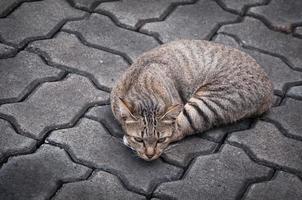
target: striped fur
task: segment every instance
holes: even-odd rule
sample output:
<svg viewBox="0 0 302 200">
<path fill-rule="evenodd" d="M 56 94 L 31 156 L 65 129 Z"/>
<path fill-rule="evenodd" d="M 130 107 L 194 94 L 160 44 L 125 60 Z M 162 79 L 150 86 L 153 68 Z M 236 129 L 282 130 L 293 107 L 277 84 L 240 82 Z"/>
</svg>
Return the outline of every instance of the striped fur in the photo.
<svg viewBox="0 0 302 200">
<path fill-rule="evenodd" d="M 243 118 L 261 114 L 268 110 L 272 103 L 273 92 L 271 82 L 264 71 L 252 57 L 236 49 L 212 42 L 197 40 L 179 40 L 162 45 L 141 55 L 123 75 L 111 92 L 111 104 L 114 115 L 124 128 L 128 143 L 137 150 L 140 156 L 144 158 L 149 140 L 155 148 L 159 148 L 159 155 L 170 142 L 179 140 L 187 135 L 202 132 L 214 126 L 233 122 Z M 171 115 L 169 120 L 160 118 L 174 105 L 180 105 L 182 109 L 179 109 L 175 119 Z M 122 118 L 121 103 L 121 98 L 129 112 L 133 119 Z M 155 145 L 163 134 L 167 136 L 166 145 Z M 134 142 L 128 142 L 134 137 L 141 137 L 143 145 L 138 145 Z M 127 120 L 137 123 L 133 129 L 127 128 Z"/>
</svg>

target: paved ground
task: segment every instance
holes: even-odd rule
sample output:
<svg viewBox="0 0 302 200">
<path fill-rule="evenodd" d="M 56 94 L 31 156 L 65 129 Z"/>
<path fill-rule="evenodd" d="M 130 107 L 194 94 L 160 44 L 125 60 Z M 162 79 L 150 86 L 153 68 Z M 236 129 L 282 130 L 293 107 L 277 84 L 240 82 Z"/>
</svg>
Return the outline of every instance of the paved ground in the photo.
<svg viewBox="0 0 302 200">
<path fill-rule="evenodd" d="M 302 199 L 302 17 L 302 1 L 298 0 L 145 0 L 103 1 L 98 0 L 0 0 L 0 196 L 0 200 L 57 199 L 106 199 L 182 199 L 248 199 L 295 200 Z M 274 83 L 276 104 L 270 113 L 259 119 L 248 119 L 229 126 L 219 128 L 186 139 L 176 144 L 158 160 L 151 163 L 140 160 L 121 143 L 122 131 L 111 114 L 108 96 L 111 88 L 117 78 L 131 63 L 142 52 L 177 38 L 207 39 L 236 47 L 252 55 L 265 69 Z"/>
</svg>

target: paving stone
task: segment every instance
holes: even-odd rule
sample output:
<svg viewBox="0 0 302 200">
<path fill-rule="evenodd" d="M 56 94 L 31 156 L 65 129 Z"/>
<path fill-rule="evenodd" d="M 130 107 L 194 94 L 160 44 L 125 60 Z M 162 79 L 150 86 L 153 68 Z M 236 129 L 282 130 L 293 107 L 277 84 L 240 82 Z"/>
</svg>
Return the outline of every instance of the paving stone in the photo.
<svg viewBox="0 0 302 200">
<path fill-rule="evenodd" d="M 159 19 L 162 15 L 166 13 L 169 7 L 173 3 L 181 3 L 192 2 L 192 0 L 124 0 L 126 1 L 105 2 L 99 5 L 95 10 L 98 11 L 106 11 L 112 13 L 118 20 L 122 24 L 132 28 L 138 28 L 139 22 L 148 20 L 149 19 Z"/>
<path fill-rule="evenodd" d="M 79 182 L 65 184 L 59 191 L 55 196 L 54 200 L 93 200 L 99 199 L 112 200 L 141 200 L 145 199 L 145 197 L 134 193 L 129 191 L 124 188 L 118 178 L 115 176 L 106 172 L 101 171 L 94 173 L 93 177 L 88 180 L 83 181 Z"/>
<path fill-rule="evenodd" d="M 282 125 L 282 127 L 286 129 L 289 134 L 302 138 L 302 120 L 301 116 L 302 110 L 302 101 L 300 101 L 288 98 L 285 103 L 285 105 L 279 106 L 272 109 L 269 113 L 268 118 L 272 119 L 276 121 Z"/>
<path fill-rule="evenodd" d="M 246 8 L 250 6 L 263 4 L 264 3 L 267 1 L 263 0 L 244 0 L 246 1 L 238 0 L 218 0 L 221 2 L 225 5 L 225 7 L 233 11 L 235 11 L 242 14 L 244 13 Z"/>
<path fill-rule="evenodd" d="M 291 88 L 290 88 L 288 92 L 287 93 L 288 96 L 302 98 L 302 86 L 296 86 Z"/>
<path fill-rule="evenodd" d="M 15 101 L 19 100 L 32 89 L 32 87 L 42 80 L 54 80 L 58 78 L 64 74 L 61 70 L 51 67 L 47 65 L 42 61 L 40 57 L 34 54 L 23 51 L 16 55 L 16 57 L 4 59 L 0 59 L 0 102 L 7 101 Z"/>
<path fill-rule="evenodd" d="M 112 88 L 117 78 L 124 72 L 128 65 L 123 59 L 122 57 L 103 51 L 96 49 L 88 47 L 82 44 L 75 35 L 70 34 L 61 32 L 54 39 L 44 40 L 40 40 L 35 42 L 30 45 L 30 48 L 37 49 L 47 53 L 48 60 L 56 64 L 62 65 L 70 68 L 78 70 L 85 74 L 89 74 L 96 83 L 107 88 Z"/>
<path fill-rule="evenodd" d="M 0 43 L 0 58 L 2 58 L 6 56 L 8 56 L 12 54 L 16 51 L 13 47 Z"/>
<path fill-rule="evenodd" d="M 264 50 L 268 52 L 283 56 L 290 62 L 294 67 L 302 69 L 302 40 L 298 38 L 293 37 L 290 35 L 284 34 L 279 32 L 275 32 L 269 29 L 260 21 L 256 19 L 248 17 L 245 17 L 243 22 L 235 24 L 227 25 L 223 26 L 218 32 L 224 32 L 235 35 L 240 38 L 243 44 Z"/>
<path fill-rule="evenodd" d="M 174 12 L 168 16 L 168 17 L 165 21 L 149 23 L 143 26 L 143 30 L 149 32 L 155 32 L 159 34 L 161 40 L 164 42 L 172 41 L 178 39 L 208 39 L 216 30 L 218 25 L 224 22 L 236 21 L 237 16 L 228 12 L 224 11 L 215 1 L 201 0 L 195 4 L 191 5 L 178 6 Z"/>
<path fill-rule="evenodd" d="M 34 147 L 36 143 L 35 140 L 26 137 L 21 135 L 17 134 L 10 124 L 6 121 L 2 119 L 0 119 L 0 162 L 6 157 L 20 153 L 26 153 L 31 151 Z"/>
<path fill-rule="evenodd" d="M 3 17 L 15 8 L 19 3 L 27 1 L 25 0 L 0 0 L 0 17 Z"/>
<path fill-rule="evenodd" d="M 205 199 L 209 200 L 213 199 L 226 199 L 224 200 L 234 199 L 246 184 L 247 180 L 254 180 L 260 178 L 266 177 L 270 172 L 269 168 L 257 164 L 251 161 L 249 157 L 245 154 L 243 150 L 229 145 L 225 145 L 220 153 L 198 157 L 186 173 L 185 177 L 181 180 L 161 184 L 155 191 L 154 196 L 166 199 L 169 197 L 175 199 L 187 199 L 194 200 Z"/>
<path fill-rule="evenodd" d="M 302 26 L 297 27 L 295 28 L 295 32 L 294 33 L 300 36 L 302 36 Z"/>
<path fill-rule="evenodd" d="M 269 23 L 277 29 L 289 32 L 292 30 L 292 25 L 294 24 L 301 23 L 302 21 L 302 1 L 292 0 L 274 0 L 269 3 L 269 4 L 264 6 L 254 7 L 249 10 L 249 13 L 265 18 Z"/>
<path fill-rule="evenodd" d="M 51 142 L 59 143 L 67 146 L 75 158 L 97 168 L 112 172 L 114 174 L 119 176 L 127 186 L 138 192 L 145 193 L 150 193 L 157 184 L 161 182 L 172 180 L 180 176 L 183 170 L 177 167 L 164 163 L 159 159 L 153 162 L 148 162 L 141 159 L 134 155 L 130 149 L 123 144 L 121 140 L 111 136 L 108 134 L 100 123 L 87 119 L 83 118 L 78 125 L 73 128 L 55 131 L 51 133 L 47 140 Z"/>
<path fill-rule="evenodd" d="M 91 108 L 85 115 L 85 116 L 96 120 L 102 123 L 110 132 L 110 134 L 116 137 L 123 137 L 124 134 L 119 122 L 116 120 L 112 112 L 111 107 L 110 105 L 106 105 L 104 106 L 99 106 Z"/>
<path fill-rule="evenodd" d="M 81 165 L 76 164 L 71 161 L 65 151 L 59 148 L 48 145 L 43 145 L 33 154 L 14 157 L 9 160 L 8 163 L 4 164 L 0 172 L 0 199 L 11 200 L 38 199 L 46 199 L 55 192 L 58 187 L 58 181 L 73 181 L 78 179 L 82 179 L 88 176 L 90 169 Z"/>
<path fill-rule="evenodd" d="M 0 105 L 0 113 L 14 117 L 19 125 L 21 130 L 29 134 L 38 139 L 40 139 L 44 136 L 45 132 L 51 128 L 59 127 L 65 125 L 71 125 L 74 119 L 84 108 L 87 104 L 97 102 L 108 100 L 108 94 L 94 88 L 91 82 L 87 79 L 81 76 L 76 75 L 72 75 L 67 77 L 64 81 L 45 83 L 25 101 L 19 103 Z"/>
<path fill-rule="evenodd" d="M 287 199 L 294 200 L 301 200 L 302 194 L 302 181 L 297 177 L 291 174 L 284 172 L 280 171 L 274 179 L 270 181 L 254 184 L 251 187 L 245 198 L 247 200 L 257 200 L 261 199 L 270 200 L 283 200 Z"/>
<path fill-rule="evenodd" d="M 214 151 L 214 150 L 217 145 L 216 143 L 196 137 L 189 137 L 185 139 L 169 146 L 168 148 L 162 155 L 163 158 L 170 163 L 183 167 L 187 166 L 193 158 L 197 157 L 198 155 L 202 155 L 209 154 Z"/>
<path fill-rule="evenodd" d="M 95 3 L 96 4 L 100 2 L 102 1 L 100 0 L 71 0 L 76 7 L 81 8 L 88 10 L 91 10 Z"/>
<path fill-rule="evenodd" d="M 127 54 L 132 60 L 142 53 L 155 47 L 159 45 L 152 37 L 136 32 L 121 28 L 117 26 L 112 22 L 109 17 L 98 14 L 92 14 L 90 17 L 85 19 L 85 20 L 69 22 L 62 29 L 69 30 L 79 32 L 88 42 L 94 44 Z"/>
<path fill-rule="evenodd" d="M 66 1 L 62 0 L 44 0 L 46 1 L 30 2 L 23 3 L 20 7 L 7 17 L 0 19 L 0 34 L 2 38 L 6 41 L 14 44 L 19 46 L 23 46 L 25 42 L 34 38 L 39 38 L 48 36 L 61 23 L 65 20 L 73 18 L 78 18 L 84 16 L 84 12 L 72 8 Z"/>
<path fill-rule="evenodd" d="M 272 165 L 279 166 L 283 168 L 287 168 L 298 172 L 302 175 L 302 142 L 297 140 L 292 139 L 284 136 L 273 124 L 265 122 L 259 121 L 253 129 L 248 130 L 234 133 L 230 136 L 228 140 L 232 143 L 240 145 L 249 150 L 258 160 L 269 163 Z"/>
<path fill-rule="evenodd" d="M 254 58 L 257 62 L 265 71 L 273 83 L 274 89 L 280 92 L 281 94 L 284 89 L 286 84 L 287 83 L 292 82 L 296 82 L 302 80 L 302 72 L 294 71 L 287 66 L 282 60 L 277 57 L 272 56 L 267 54 L 259 53 L 261 52 L 246 49 L 241 47 L 232 37 L 225 35 L 220 34 L 215 38 L 215 42 L 217 42 L 236 48 L 245 52 Z"/>
</svg>

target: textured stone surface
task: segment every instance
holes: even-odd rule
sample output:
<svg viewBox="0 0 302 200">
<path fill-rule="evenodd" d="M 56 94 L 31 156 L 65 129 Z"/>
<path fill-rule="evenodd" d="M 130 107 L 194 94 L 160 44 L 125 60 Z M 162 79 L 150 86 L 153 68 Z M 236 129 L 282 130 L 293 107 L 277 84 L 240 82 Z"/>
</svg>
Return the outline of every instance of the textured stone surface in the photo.
<svg viewBox="0 0 302 200">
<path fill-rule="evenodd" d="M 297 177 L 291 174 L 289 174 L 285 172 L 280 171 L 273 180 L 267 182 L 259 183 L 252 185 L 245 199 L 248 200 L 257 200 L 261 199 L 270 200 L 283 200 L 287 199 L 294 200 L 300 200 L 302 196 L 302 181 Z"/>
<path fill-rule="evenodd" d="M 35 144 L 36 144 L 35 140 L 26 137 L 21 135 L 18 135 L 12 127 L 8 122 L 2 119 L 0 119 L 0 161 L 6 157 L 10 156 L 11 155 L 15 155 L 19 153 L 26 153 L 33 149 Z"/>
<path fill-rule="evenodd" d="M 202 0 L 193 5 L 186 5 L 177 7 L 176 9 L 165 21 L 149 23 L 143 26 L 143 30 L 149 32 L 155 32 L 159 34 L 160 39 L 164 42 L 172 41 L 178 39 L 208 39 L 216 30 L 219 24 L 226 22 L 234 21 L 237 17 L 237 16 L 227 12 L 222 9 L 215 1 Z"/>
<path fill-rule="evenodd" d="M 302 72 L 294 71 L 287 66 L 282 60 L 276 57 L 261 53 L 257 51 L 249 50 L 241 47 L 232 37 L 225 35 L 223 35 L 219 34 L 215 39 L 215 41 L 224 44 L 241 50 L 245 52 L 254 58 L 257 62 L 265 71 L 269 77 L 272 81 L 274 86 L 274 89 L 280 92 L 284 89 L 286 84 L 290 82 L 296 82 L 302 80 Z"/>
<path fill-rule="evenodd" d="M 42 40 L 35 42 L 30 45 L 31 48 L 38 49 L 44 52 L 46 52 L 49 57 L 49 60 L 54 63 L 78 70 L 85 74 L 89 74 L 99 85 L 104 86 L 111 88 L 114 84 L 116 80 L 122 73 L 127 68 L 128 64 L 119 56 L 108 53 L 97 49 L 91 48 L 82 44 L 75 36 L 67 33 L 59 33 L 56 38 L 48 40 Z"/>
<path fill-rule="evenodd" d="M 62 76 L 62 71 L 58 69 L 49 66 L 45 64 L 37 55 L 23 51 L 18 53 L 16 57 L 5 59 L 0 60 L 0 102 L 3 101 L 13 100 L 17 101 L 30 91 L 39 81 L 44 80 L 54 80 L 59 77 L 60 73 Z"/>
<path fill-rule="evenodd" d="M 85 115 L 86 117 L 91 118 L 100 122 L 110 131 L 110 134 L 116 137 L 122 137 L 123 135 L 123 131 L 119 123 L 115 118 L 113 115 L 110 104 L 105 106 L 99 106 L 91 108 Z"/>
<path fill-rule="evenodd" d="M 21 46 L 27 41 L 35 38 L 48 36 L 59 24 L 68 19 L 81 17 L 85 14 L 81 11 L 73 9 L 66 1 L 62 0 L 46 0 L 44 1 L 32 2 L 28 2 L 24 3 L 15 11 L 6 18 L 0 18 L 0 33 L 1 37 L 3 37 L 5 41 L 12 43 L 16 45 Z"/>
<path fill-rule="evenodd" d="M 234 199 L 240 191 L 248 179 L 255 179 L 264 177 L 269 174 L 269 168 L 253 163 L 245 153 L 240 149 L 229 145 L 225 145 L 220 153 L 216 154 L 198 157 L 189 169 L 182 180 L 162 184 L 155 190 L 155 196 L 164 198 L 168 196 L 177 199 L 188 199 L 193 200 L 206 199 L 211 200 L 223 198 L 224 200 Z"/>
<path fill-rule="evenodd" d="M 20 3 L 25 1 L 27 0 L 0 0 L 0 17 L 3 17 L 11 11 Z"/>
<path fill-rule="evenodd" d="M 266 162 L 296 171 L 302 174 L 302 142 L 289 138 L 285 137 L 273 124 L 265 122 L 258 122 L 253 129 L 234 133 L 229 137 L 228 141 L 237 144 L 244 146 L 246 148 L 259 160 Z"/>
<path fill-rule="evenodd" d="M 92 14 L 89 18 L 79 21 L 69 22 L 62 28 L 69 30 L 78 32 L 90 43 L 94 44 L 127 54 L 131 59 L 135 58 L 140 54 L 158 45 L 156 41 L 152 37 L 128 30 L 115 26 L 113 22 L 106 16 L 98 14 Z"/>
<path fill-rule="evenodd" d="M 201 138 L 195 137 L 190 137 L 185 139 L 170 146 L 165 152 L 162 156 L 165 160 L 169 162 L 177 165 L 183 167 L 187 166 L 191 160 L 195 157 L 199 155 L 203 155 L 212 153 L 214 150 L 217 144 Z"/>
<path fill-rule="evenodd" d="M 90 10 L 92 9 L 92 6 L 93 8 L 95 4 L 99 4 L 102 0 L 101 1 L 99 0 L 71 0 L 71 1 L 76 7 Z"/>
<path fill-rule="evenodd" d="M 100 199 L 109 200 L 144 200 L 145 197 L 131 192 L 124 189 L 121 183 L 118 178 L 113 175 L 106 172 L 99 171 L 99 172 L 93 174 L 93 175 L 89 180 L 73 183 L 69 183 L 64 185 L 59 192 L 55 196 L 54 200 L 77 200 L 75 199 L 92 200 Z"/>
<path fill-rule="evenodd" d="M 235 11 L 242 14 L 245 10 L 247 7 L 256 5 L 260 5 L 266 2 L 265 0 L 243 0 L 245 1 L 239 0 L 219 0 L 225 7 L 233 11 Z"/>
<path fill-rule="evenodd" d="M 122 24 L 130 27 L 135 28 L 140 24 L 137 23 L 150 19 L 158 19 L 164 14 L 165 14 L 169 7 L 173 3 L 177 3 L 192 2 L 192 0 L 126 0 L 124 1 L 106 2 L 99 5 L 96 9 L 96 11 L 106 11 L 112 13 L 118 20 Z"/>
<path fill-rule="evenodd" d="M 301 116 L 302 110 L 302 101 L 299 101 L 288 98 L 285 103 L 286 104 L 272 109 L 268 116 L 268 118 L 278 121 L 282 126 L 284 128 L 291 134 L 299 137 L 302 138 L 302 120 Z"/>
<path fill-rule="evenodd" d="M 75 117 L 84 109 L 86 105 L 90 103 L 103 101 L 108 99 L 108 94 L 94 88 L 91 82 L 85 78 L 77 75 L 72 75 L 67 77 L 64 81 L 53 82 L 44 84 L 25 101 L 23 102 L 11 104 L 7 104 L 0 106 L 0 113 L 2 113 L 14 117 L 19 125 L 21 130 L 31 135 L 36 138 L 41 138 L 50 127 L 56 127 L 64 125 L 70 125 Z"/>
<path fill-rule="evenodd" d="M 301 125 L 302 101 L 301 71 L 302 67 L 302 20 L 298 5 L 301 1 L 283 0 L 137 0 L 0 0 L 0 200 L 51 199 L 106 199 L 150 199 L 154 200 L 185 199 L 227 199 L 259 199 L 290 200 L 301 199 L 302 157 L 302 129 Z M 268 74 L 274 85 L 274 100 L 277 102 L 270 112 L 258 118 L 249 119 L 216 128 L 187 138 L 172 145 L 162 157 L 153 162 L 144 162 L 130 149 L 122 143 L 123 132 L 111 112 L 108 92 L 118 77 L 132 60 L 142 53 L 159 45 L 157 38 L 167 42 L 178 38 L 208 39 L 241 49 L 255 58 Z M 88 170 L 88 165 L 95 171 Z M 292 31 L 288 35 L 284 31 Z M 272 167 L 276 170 L 274 176 Z"/>
<path fill-rule="evenodd" d="M 0 174 L 0 199 L 11 200 L 38 199 L 46 199 L 55 192 L 58 186 L 58 181 L 71 181 L 87 177 L 90 171 L 89 168 L 73 163 L 62 149 L 48 145 L 42 145 L 38 150 L 38 151 L 33 154 L 11 158 L 1 169 Z"/>
<path fill-rule="evenodd" d="M 300 27 L 296 27 L 294 33 L 301 37 L 302 37 L 302 26 L 298 26 Z"/>
<path fill-rule="evenodd" d="M 121 140 L 111 136 L 105 130 L 102 125 L 97 122 L 87 119 L 82 119 L 78 125 L 73 128 L 55 131 L 49 136 L 48 141 L 67 145 L 74 156 L 79 160 L 95 167 L 111 171 L 116 174 L 130 187 L 139 192 L 146 193 L 150 193 L 154 186 L 160 182 L 167 181 L 179 177 L 182 171 L 181 169 L 164 163 L 159 160 L 152 162 L 146 162 L 134 155 L 131 150 L 124 145 Z M 128 173 L 133 172 L 135 173 Z"/>
<path fill-rule="evenodd" d="M 0 58 L 2 58 L 6 56 L 8 56 L 14 53 L 15 51 L 15 49 L 13 47 L 0 43 Z"/>
<path fill-rule="evenodd" d="M 266 27 L 261 21 L 248 17 L 246 17 L 243 22 L 235 24 L 227 25 L 223 26 L 218 32 L 224 32 L 228 33 L 233 34 L 239 37 L 243 43 L 243 44 L 261 49 L 268 52 L 280 55 L 286 58 L 294 67 L 298 68 L 302 68 L 302 40 L 298 38 L 293 37 L 290 35 L 282 34 L 284 33 L 275 32 Z"/>
<path fill-rule="evenodd" d="M 290 32 L 293 24 L 302 23 L 302 1 L 292 0 L 273 0 L 275 1 L 271 1 L 268 5 L 256 7 L 251 8 L 249 12 L 258 16 L 260 16 L 264 18 L 274 27 L 279 30 Z"/>
<path fill-rule="evenodd" d="M 302 86 L 296 86 L 291 88 L 290 88 L 287 94 L 289 95 L 287 96 L 302 98 Z"/>
</svg>

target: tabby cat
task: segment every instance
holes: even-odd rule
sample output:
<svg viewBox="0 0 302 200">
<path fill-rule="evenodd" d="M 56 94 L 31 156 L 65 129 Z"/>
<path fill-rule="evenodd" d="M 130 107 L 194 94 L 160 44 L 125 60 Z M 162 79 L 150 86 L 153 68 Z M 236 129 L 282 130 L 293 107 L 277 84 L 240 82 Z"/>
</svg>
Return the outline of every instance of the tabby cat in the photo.
<svg viewBox="0 0 302 200">
<path fill-rule="evenodd" d="M 271 82 L 262 68 L 258 65 L 254 59 L 242 51 L 216 43 L 202 40 L 179 40 L 162 45 L 143 54 L 137 58 L 130 68 L 124 73 L 111 92 L 111 105 L 113 113 L 124 129 L 124 144 L 135 150 L 140 157 L 146 160 L 153 160 L 159 157 L 169 143 L 180 140 L 188 135 L 202 132 L 214 126 L 233 122 L 243 118 L 260 115 L 269 109 L 272 104 L 273 91 Z"/>
</svg>

